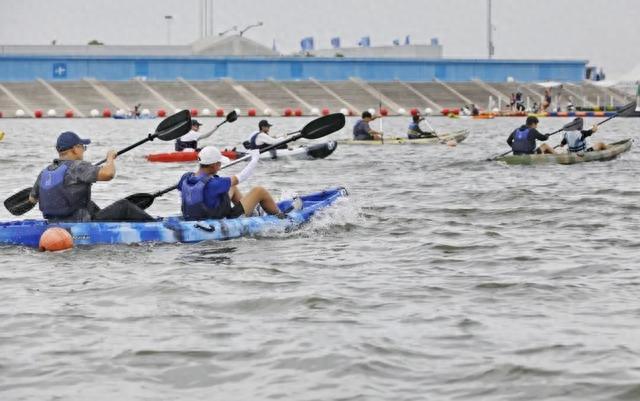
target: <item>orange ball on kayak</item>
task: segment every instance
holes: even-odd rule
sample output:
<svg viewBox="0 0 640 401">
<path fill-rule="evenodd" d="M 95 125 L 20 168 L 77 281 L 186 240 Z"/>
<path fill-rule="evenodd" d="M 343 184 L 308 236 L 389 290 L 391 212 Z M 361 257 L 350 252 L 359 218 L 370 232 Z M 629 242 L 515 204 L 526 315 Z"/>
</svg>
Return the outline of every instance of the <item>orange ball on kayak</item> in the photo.
<svg viewBox="0 0 640 401">
<path fill-rule="evenodd" d="M 70 233 L 66 230 L 62 228 L 58 227 L 49 228 L 41 235 L 39 243 L 39 249 L 42 251 L 59 251 L 73 248 L 73 239 Z"/>
</svg>

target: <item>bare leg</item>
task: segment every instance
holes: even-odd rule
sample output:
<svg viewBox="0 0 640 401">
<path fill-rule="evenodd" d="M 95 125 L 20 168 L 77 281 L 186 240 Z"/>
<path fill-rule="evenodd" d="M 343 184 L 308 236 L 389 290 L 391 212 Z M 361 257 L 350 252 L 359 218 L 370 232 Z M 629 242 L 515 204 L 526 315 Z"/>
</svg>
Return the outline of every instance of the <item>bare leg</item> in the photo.
<svg viewBox="0 0 640 401">
<path fill-rule="evenodd" d="M 540 145 L 540 151 L 544 154 L 554 154 L 555 152 L 552 147 L 547 144 L 544 144 L 544 143 Z"/>
<path fill-rule="evenodd" d="M 592 147 L 594 151 L 599 151 L 608 149 L 606 144 L 601 142 L 594 143 Z"/>
<path fill-rule="evenodd" d="M 251 189 L 240 201 L 243 206 L 246 216 L 251 216 L 254 209 L 258 204 L 269 214 L 275 215 L 281 213 L 281 212 L 277 205 L 267 190 L 260 186 L 258 186 Z"/>
<path fill-rule="evenodd" d="M 243 196 L 241 192 L 237 186 L 233 186 L 229 191 L 229 196 L 230 200 L 234 203 L 240 202 Z"/>
</svg>

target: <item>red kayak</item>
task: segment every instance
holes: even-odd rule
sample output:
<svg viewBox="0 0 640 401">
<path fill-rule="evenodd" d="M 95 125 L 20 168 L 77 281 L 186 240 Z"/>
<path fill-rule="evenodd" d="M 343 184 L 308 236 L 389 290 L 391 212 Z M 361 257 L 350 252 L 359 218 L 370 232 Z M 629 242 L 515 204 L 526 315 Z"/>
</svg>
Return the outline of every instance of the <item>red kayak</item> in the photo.
<svg viewBox="0 0 640 401">
<path fill-rule="evenodd" d="M 277 159 L 286 158 L 309 159 L 322 159 L 328 156 L 334 152 L 337 146 L 337 141 L 326 141 L 328 142 L 314 143 L 300 146 L 295 148 L 279 149 L 262 153 L 260 159 Z M 146 156 L 148 161 L 157 162 L 192 162 L 197 160 L 198 152 L 186 151 L 181 152 L 176 152 L 152 154 Z M 231 160 L 235 160 L 248 154 L 244 152 L 238 151 L 234 149 L 225 149 L 221 151 L 222 155 Z"/>
<path fill-rule="evenodd" d="M 155 162 L 189 162 L 196 161 L 198 157 L 198 152 L 192 151 L 185 151 L 181 152 L 175 152 L 152 154 L 147 155 L 146 158 L 148 161 Z M 242 153 L 231 150 L 224 149 L 226 150 L 221 151 L 222 155 L 232 160 L 236 159 L 238 156 L 238 154 L 243 155 Z"/>
</svg>

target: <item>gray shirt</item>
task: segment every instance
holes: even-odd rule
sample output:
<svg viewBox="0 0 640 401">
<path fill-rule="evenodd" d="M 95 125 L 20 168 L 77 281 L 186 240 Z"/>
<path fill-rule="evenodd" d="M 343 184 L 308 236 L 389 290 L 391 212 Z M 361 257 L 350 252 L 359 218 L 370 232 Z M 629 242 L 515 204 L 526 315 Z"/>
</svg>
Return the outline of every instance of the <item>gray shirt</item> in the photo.
<svg viewBox="0 0 640 401">
<path fill-rule="evenodd" d="M 90 196 L 90 186 L 97 181 L 100 166 L 95 166 L 88 162 L 80 160 L 76 160 L 66 164 L 69 165 L 64 177 L 64 186 L 70 197 L 79 196 L 88 191 Z M 90 220 L 90 214 L 87 208 L 82 208 L 72 215 L 69 220 L 82 221 Z M 30 194 L 34 199 L 39 199 L 39 195 L 41 172 L 38 176 Z M 51 169 L 65 161 L 56 158 L 51 165 L 47 167 Z"/>
</svg>

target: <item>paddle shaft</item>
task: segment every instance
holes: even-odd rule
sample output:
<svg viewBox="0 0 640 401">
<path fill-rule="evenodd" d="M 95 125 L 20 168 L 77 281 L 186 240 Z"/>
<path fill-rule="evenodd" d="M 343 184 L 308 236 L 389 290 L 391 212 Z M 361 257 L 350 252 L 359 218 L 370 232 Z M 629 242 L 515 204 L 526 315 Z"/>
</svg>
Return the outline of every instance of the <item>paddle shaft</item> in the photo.
<svg viewBox="0 0 640 401">
<path fill-rule="evenodd" d="M 149 133 L 148 137 L 133 144 L 123 149 L 118 151 L 117 154 L 118 156 L 131 150 L 149 141 L 152 141 L 157 136 L 150 134 Z M 106 162 L 108 160 L 105 158 L 94 164 L 95 165 L 97 166 L 102 164 Z"/>
</svg>

